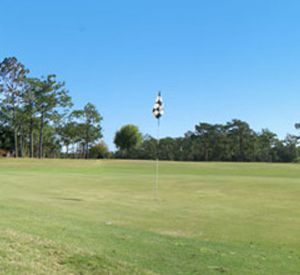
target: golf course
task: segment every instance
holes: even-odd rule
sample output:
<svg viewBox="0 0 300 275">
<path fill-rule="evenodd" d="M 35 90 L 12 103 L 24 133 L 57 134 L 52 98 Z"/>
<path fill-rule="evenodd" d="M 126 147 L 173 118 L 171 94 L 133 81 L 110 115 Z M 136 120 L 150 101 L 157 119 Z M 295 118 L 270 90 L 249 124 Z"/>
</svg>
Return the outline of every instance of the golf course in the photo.
<svg viewBox="0 0 300 275">
<path fill-rule="evenodd" d="M 155 163 L 151 161 L 93 160 L 29 160 L 1 159 L 0 167 L 0 274 L 220 274 L 300 274 L 300 166 L 296 164 L 198 163 L 161 162 L 159 183 L 157 197 L 154 192 L 155 170 Z"/>
</svg>

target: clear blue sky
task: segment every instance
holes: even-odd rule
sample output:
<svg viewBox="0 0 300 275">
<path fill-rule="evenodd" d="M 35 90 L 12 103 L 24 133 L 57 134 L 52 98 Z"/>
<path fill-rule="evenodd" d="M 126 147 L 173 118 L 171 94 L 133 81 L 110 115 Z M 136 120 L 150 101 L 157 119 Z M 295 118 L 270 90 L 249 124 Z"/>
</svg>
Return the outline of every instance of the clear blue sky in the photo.
<svg viewBox="0 0 300 275">
<path fill-rule="evenodd" d="M 138 125 L 142 132 L 155 135 L 155 122 L 151 115 L 151 110 L 157 90 L 162 90 L 166 105 L 166 114 L 162 122 L 162 136 L 179 136 L 190 130 L 200 121 L 213 122 L 225 122 L 235 117 L 248 121 L 254 129 L 268 128 L 278 133 L 283 138 L 287 132 L 295 133 L 293 126 L 295 122 L 300 121 L 300 2 L 296 0 L 230 0 L 188 1 L 164 0 L 106 1 L 92 0 L 80 1 L 0 0 L 0 59 L 9 56 L 15 56 L 31 69 L 32 75 L 38 76 L 54 73 L 62 80 L 66 81 L 76 108 L 81 108 L 86 102 L 92 102 L 97 106 L 103 116 L 104 138 L 112 149 L 113 133 L 122 125 L 132 123 Z"/>
</svg>

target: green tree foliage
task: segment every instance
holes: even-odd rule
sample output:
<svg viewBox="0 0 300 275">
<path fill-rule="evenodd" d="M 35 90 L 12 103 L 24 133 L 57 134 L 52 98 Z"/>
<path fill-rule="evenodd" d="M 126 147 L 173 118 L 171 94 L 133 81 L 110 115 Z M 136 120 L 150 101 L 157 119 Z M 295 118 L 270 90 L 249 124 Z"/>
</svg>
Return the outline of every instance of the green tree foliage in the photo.
<svg viewBox="0 0 300 275">
<path fill-rule="evenodd" d="M 275 148 L 273 148 L 274 153 L 274 157 L 275 161 L 282 162 L 292 162 L 296 160 L 298 156 L 298 152 L 297 145 L 298 142 L 297 137 L 291 135 L 287 135 L 287 136 L 282 142 L 278 142 L 278 140 Z"/>
<path fill-rule="evenodd" d="M 256 161 L 265 162 L 292 162 L 297 158 L 299 151 L 297 144 L 297 137 L 289 135 L 283 140 L 279 140 L 276 134 L 266 129 L 258 133 L 251 129 L 248 123 L 239 120 L 233 120 L 225 124 L 218 124 L 200 123 L 195 126 L 195 130 L 186 133 L 184 137 L 176 138 L 165 138 L 161 139 L 159 147 L 159 157 L 163 160 L 190 161 L 233 161 L 252 162 Z M 156 153 L 156 148 L 157 140 L 148 136 L 142 140 L 142 144 L 136 149 L 130 151 L 125 155 L 121 157 L 147 159 L 155 159 Z M 116 154 L 117 158 L 121 155 Z"/>
<path fill-rule="evenodd" d="M 62 144 L 66 149 L 66 156 L 70 155 L 69 154 L 70 146 L 74 145 L 77 142 L 79 134 L 78 131 L 78 124 L 75 122 L 70 120 L 68 121 L 62 125 L 59 125 L 57 128 L 57 133 L 58 133 L 60 137 L 60 141 Z"/>
<path fill-rule="evenodd" d="M 100 122 L 102 118 L 96 109 L 92 104 L 87 104 L 83 110 L 74 111 L 71 116 L 69 108 L 72 106 L 72 102 L 64 83 L 57 80 L 55 75 L 50 75 L 40 78 L 28 77 L 29 71 L 15 57 L 5 58 L 0 64 L 0 123 L 1 127 L 0 132 L 0 149 L 8 149 L 15 152 L 15 156 L 44 157 L 59 157 L 64 148 L 72 147 L 73 157 L 88 157 L 88 148 L 93 145 L 95 141 L 101 137 L 101 131 Z M 13 147 L 11 143 L 11 133 L 13 133 Z M 65 122 L 67 116 L 72 119 Z"/>
<path fill-rule="evenodd" d="M 117 132 L 114 139 L 114 142 L 116 146 L 120 151 L 121 155 L 125 156 L 128 155 L 129 157 L 131 151 L 135 149 L 140 145 L 142 140 L 142 136 L 137 126 L 133 125 L 125 125 L 118 131 Z"/>
<path fill-rule="evenodd" d="M 1 113 L 5 118 L 5 122 L 8 123 L 13 130 L 14 134 L 14 146 L 15 156 L 18 157 L 18 134 L 21 124 L 22 119 L 21 112 L 18 110 L 22 107 L 23 101 L 23 94 L 26 88 L 26 76 L 29 72 L 22 63 L 21 63 L 14 57 L 10 57 L 4 59 L 0 64 L 0 95 Z"/>
<path fill-rule="evenodd" d="M 104 141 L 102 141 L 100 142 L 92 147 L 91 146 L 90 153 L 90 158 L 97 159 L 105 159 L 110 157 L 110 153 L 108 148 Z"/>
<path fill-rule="evenodd" d="M 142 139 L 142 141 L 139 148 L 136 152 L 135 156 L 132 158 L 145 159 L 152 159 L 152 160 L 156 159 L 157 153 L 157 141 L 149 135 L 145 135 Z"/>
<path fill-rule="evenodd" d="M 277 138 L 276 134 L 275 134 L 267 129 L 263 129 L 261 133 L 260 133 L 256 136 L 255 145 L 255 153 L 256 159 L 254 160 L 261 162 L 271 162 L 275 160 L 276 160 L 276 154 L 274 150 L 279 143 L 280 143 Z"/>
<path fill-rule="evenodd" d="M 35 87 L 35 100 L 36 112 L 39 118 L 39 158 L 42 158 L 44 155 L 43 147 L 44 131 L 45 126 L 52 122 L 58 122 L 63 114 L 58 111 L 62 108 L 66 108 L 72 106 L 70 95 L 69 97 L 68 92 L 65 88 L 65 82 L 58 82 L 55 75 L 48 75 L 47 77 L 39 80 L 37 78 L 34 83 Z"/>
<path fill-rule="evenodd" d="M 0 149 L 4 149 L 8 151 L 12 151 L 14 147 L 14 134 L 11 128 L 7 126 L 1 125 L 0 126 Z"/>
<path fill-rule="evenodd" d="M 300 123 L 296 123 L 295 126 L 296 129 L 299 130 L 300 130 Z M 300 136 L 297 137 L 299 141 L 300 137 Z"/>
<path fill-rule="evenodd" d="M 102 129 L 100 125 L 102 118 L 101 116 L 94 105 L 90 103 L 87 103 L 82 110 L 77 110 L 73 111 L 72 115 L 76 120 L 79 136 L 79 140 L 81 141 L 83 148 L 85 158 L 89 158 L 89 155 L 90 147 L 94 145 L 96 141 L 102 138 L 102 133 L 101 131 Z"/>
<path fill-rule="evenodd" d="M 102 118 L 95 106 L 90 103 L 86 104 L 82 110 L 71 111 L 72 102 L 64 82 L 58 81 L 55 75 L 50 75 L 41 78 L 29 77 L 29 70 L 14 57 L 9 57 L 0 62 L 0 149 L 14 152 L 16 157 L 46 157 L 101 158 L 109 157 L 107 146 L 101 141 L 102 135 L 101 122 Z M 196 125 L 194 130 L 186 133 L 183 137 L 175 138 L 168 137 L 162 138 L 157 148 L 157 140 L 148 135 L 142 137 L 137 126 L 131 125 L 125 125 L 115 135 L 114 142 L 118 149 L 114 157 L 124 158 L 155 159 L 158 155 L 161 160 L 191 161 L 237 161 L 248 162 L 252 161 L 273 162 L 291 162 L 298 159 L 300 151 L 298 144 L 300 137 L 289 135 L 283 140 L 279 139 L 276 134 L 267 129 L 257 132 L 252 129 L 249 124 L 237 119 L 223 124 L 212 124 L 203 122 Z M 300 123 L 295 124 L 296 129 L 300 129 Z"/>
</svg>

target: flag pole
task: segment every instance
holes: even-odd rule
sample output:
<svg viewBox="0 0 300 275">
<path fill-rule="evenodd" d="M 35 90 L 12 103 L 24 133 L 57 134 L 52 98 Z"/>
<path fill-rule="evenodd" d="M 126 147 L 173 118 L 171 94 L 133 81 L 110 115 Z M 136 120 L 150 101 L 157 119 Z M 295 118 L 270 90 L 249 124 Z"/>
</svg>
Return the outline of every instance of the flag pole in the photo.
<svg viewBox="0 0 300 275">
<path fill-rule="evenodd" d="M 159 152 L 160 136 L 160 118 L 158 118 L 157 121 L 157 141 L 156 158 L 156 170 L 155 187 L 155 198 L 157 201 L 158 197 L 158 189 L 159 173 Z"/>
<path fill-rule="evenodd" d="M 159 90 L 154 106 L 152 110 L 152 112 L 154 116 L 157 120 L 157 133 L 156 152 L 156 167 L 155 180 L 153 188 L 153 195 L 156 200 L 158 199 L 158 194 L 159 174 L 159 155 L 160 135 L 160 119 L 164 113 L 164 108 L 163 101 L 161 96 L 161 92 Z"/>
</svg>

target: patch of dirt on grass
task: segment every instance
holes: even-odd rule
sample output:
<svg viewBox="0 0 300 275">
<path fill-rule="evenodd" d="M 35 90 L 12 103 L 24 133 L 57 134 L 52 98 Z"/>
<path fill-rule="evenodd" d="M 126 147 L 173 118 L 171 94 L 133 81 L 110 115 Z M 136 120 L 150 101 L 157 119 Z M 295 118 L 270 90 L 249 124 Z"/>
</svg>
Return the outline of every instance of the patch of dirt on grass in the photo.
<svg viewBox="0 0 300 275">
<path fill-rule="evenodd" d="M 27 234 L 11 230 L 0 232 L 0 274 L 72 274 L 68 268 L 63 265 L 61 261 L 68 256 L 70 252 L 75 253 L 70 250 L 60 246 L 54 242 Z"/>
<path fill-rule="evenodd" d="M 78 254 L 68 258 L 64 263 L 65 264 L 74 270 L 76 274 L 110 274 L 108 275 L 115 274 L 125 274 L 132 275 L 149 274 L 154 274 L 154 273 L 144 270 L 135 267 L 124 262 L 118 261 L 113 261 L 107 257 L 95 255 L 84 255 Z"/>
<path fill-rule="evenodd" d="M 185 232 L 177 230 L 162 230 L 160 231 L 154 231 L 157 233 L 161 235 L 169 236 L 174 237 L 188 237 L 192 236 L 190 235 Z"/>
<path fill-rule="evenodd" d="M 80 250 L 75 247 L 71 247 L 63 246 L 52 241 L 28 234 L 12 230 L 7 230 L 5 231 L 0 231 L 0 274 L 67 274 L 142 274 L 153 274 L 146 270 L 142 270 L 124 262 L 113 260 L 101 255 L 101 256 L 88 253 L 84 251 Z"/>
</svg>

